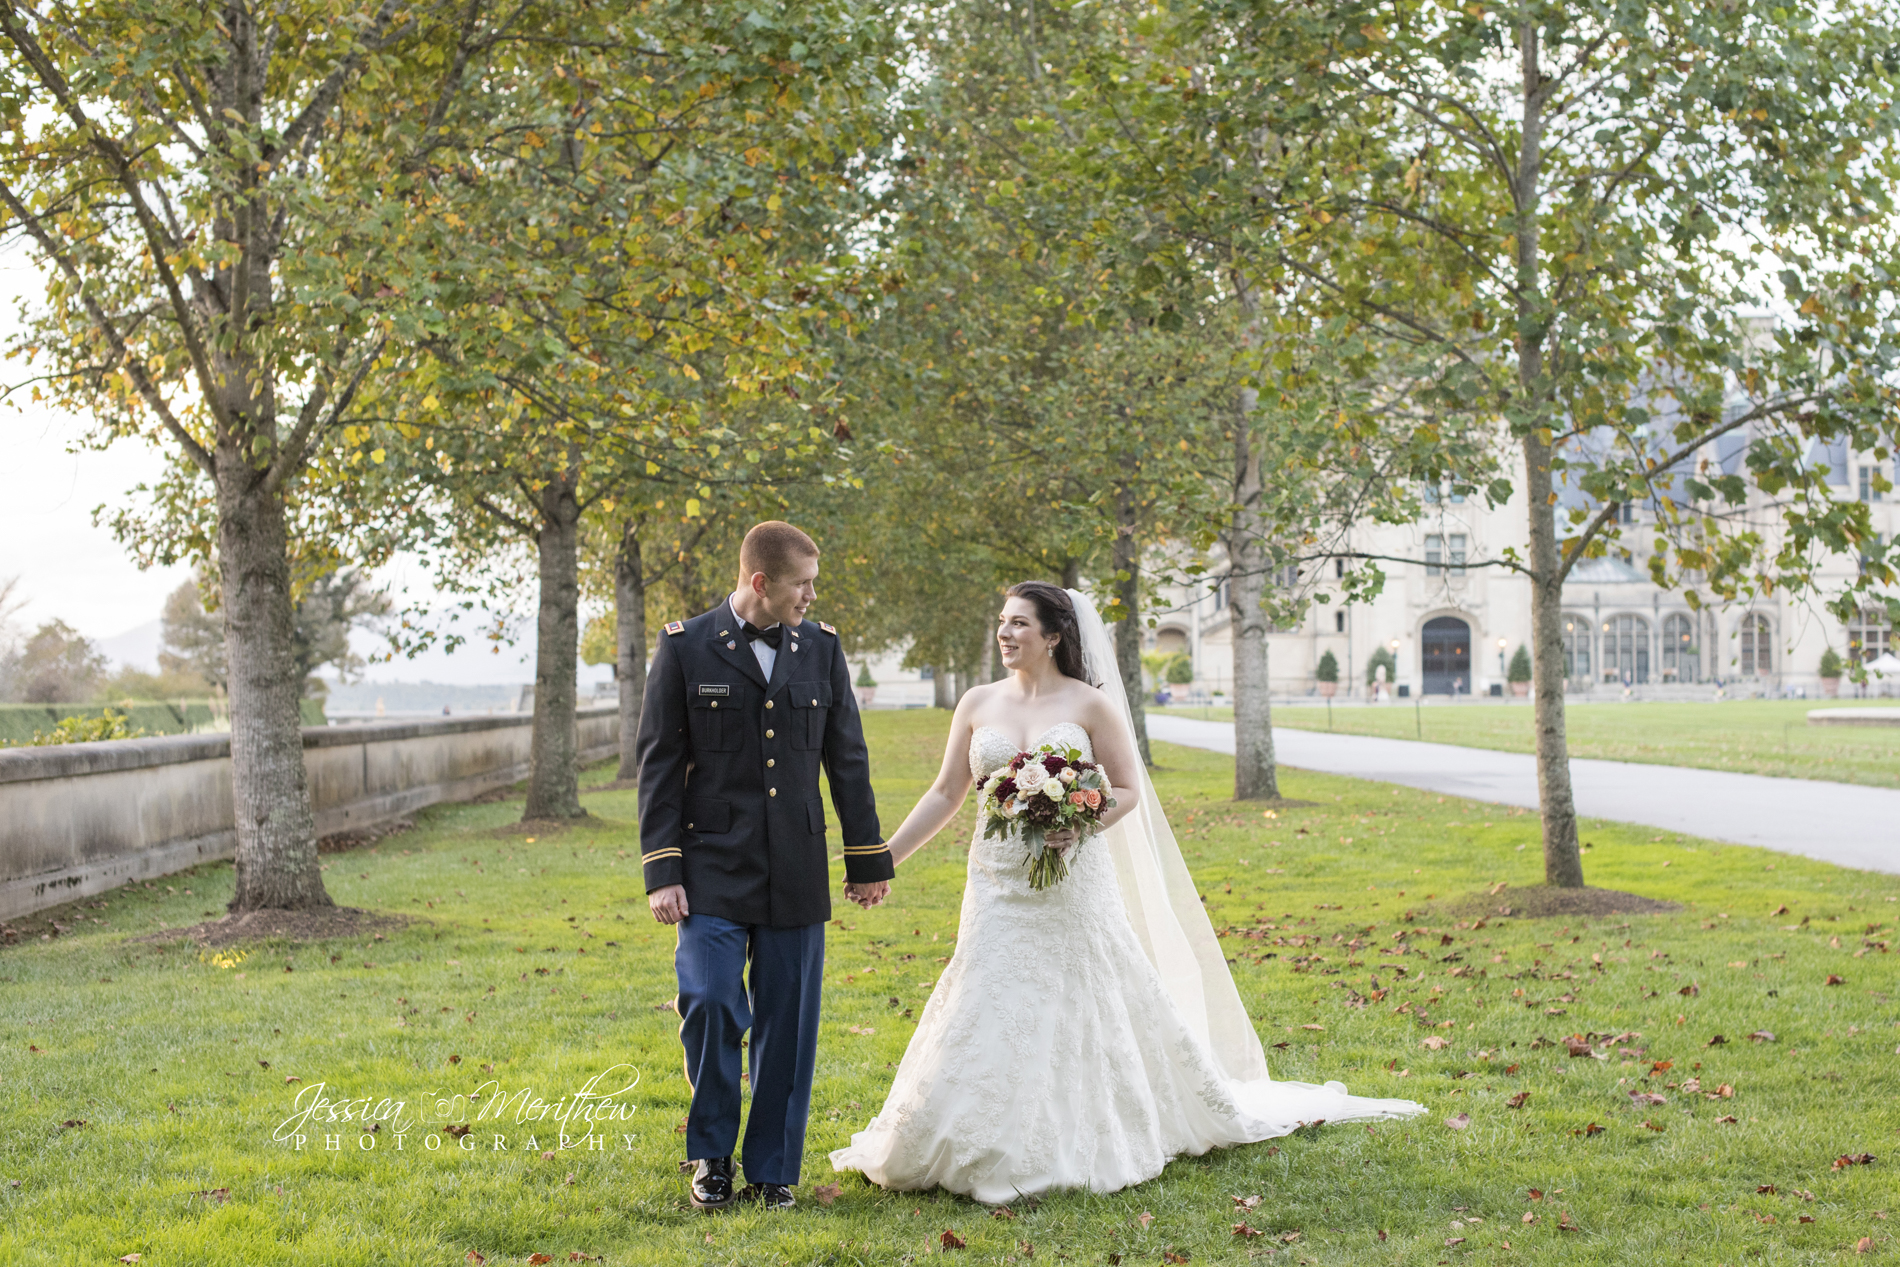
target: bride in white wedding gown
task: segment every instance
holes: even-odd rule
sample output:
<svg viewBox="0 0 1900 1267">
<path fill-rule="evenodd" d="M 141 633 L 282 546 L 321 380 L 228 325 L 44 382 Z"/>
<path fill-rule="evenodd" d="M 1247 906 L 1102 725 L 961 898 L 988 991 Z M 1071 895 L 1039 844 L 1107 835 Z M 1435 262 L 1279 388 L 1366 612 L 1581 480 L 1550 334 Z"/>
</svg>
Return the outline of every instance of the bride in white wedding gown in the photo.
<svg viewBox="0 0 1900 1267">
<path fill-rule="evenodd" d="M 900 864 L 956 814 L 973 782 L 1044 741 L 1075 747 L 1105 767 L 1117 802 L 1106 831 L 1070 849 L 1068 878 L 1040 892 L 1030 887 L 1020 838 L 972 840 L 956 950 L 928 1002 L 880 1113 L 830 1160 L 889 1189 L 944 1189 L 992 1204 L 1059 1187 L 1112 1191 L 1153 1178 L 1176 1156 L 1276 1137 L 1315 1122 L 1411 1116 L 1424 1110 L 1412 1101 L 1350 1097 L 1342 1084 L 1276 1083 L 1139 758 L 1108 635 L 1087 596 L 1034 581 L 1011 587 L 997 639 L 1011 678 L 969 691 L 956 710 L 942 772 L 888 844 Z"/>
</svg>

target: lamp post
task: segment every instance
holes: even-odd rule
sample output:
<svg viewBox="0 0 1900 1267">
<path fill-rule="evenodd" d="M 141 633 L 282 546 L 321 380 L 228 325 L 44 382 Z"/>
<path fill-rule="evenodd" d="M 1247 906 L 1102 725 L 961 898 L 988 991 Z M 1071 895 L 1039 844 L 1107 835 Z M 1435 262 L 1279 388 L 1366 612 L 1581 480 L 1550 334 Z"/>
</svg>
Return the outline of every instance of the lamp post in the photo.
<svg viewBox="0 0 1900 1267">
<path fill-rule="evenodd" d="M 1505 655 L 1507 641 L 1505 637 L 1500 637 L 1497 642 L 1499 661 L 1499 670 L 1500 682 L 1506 677 Z"/>
</svg>

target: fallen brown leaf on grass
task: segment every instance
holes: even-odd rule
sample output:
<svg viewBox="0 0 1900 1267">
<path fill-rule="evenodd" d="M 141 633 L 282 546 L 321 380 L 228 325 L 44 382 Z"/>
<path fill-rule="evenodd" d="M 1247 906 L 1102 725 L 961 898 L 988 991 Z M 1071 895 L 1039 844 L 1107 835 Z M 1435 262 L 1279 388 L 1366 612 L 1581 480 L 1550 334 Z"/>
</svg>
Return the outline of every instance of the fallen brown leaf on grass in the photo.
<svg viewBox="0 0 1900 1267">
<path fill-rule="evenodd" d="M 1724 1115 L 1716 1119 L 1717 1124 L 1736 1124 L 1739 1120 L 1735 1115 Z"/>
<path fill-rule="evenodd" d="M 1446 1247 L 1453 1247 L 1465 1243 L 1466 1238 L 1462 1237 L 1450 1237 L 1445 1240 Z"/>
<path fill-rule="evenodd" d="M 1522 1091 L 1510 1097 L 1506 1102 L 1507 1107 L 1511 1109 L 1521 1109 L 1531 1096 L 1530 1091 Z"/>
<path fill-rule="evenodd" d="M 1187 1264 L 1190 1260 L 1190 1255 L 1188 1251 L 1177 1251 L 1170 1249 L 1163 1252 L 1162 1259 L 1163 1264 Z"/>
<path fill-rule="evenodd" d="M 574 1262 L 604 1261 L 604 1255 L 588 1255 L 579 1251 L 570 1251 L 567 1261 Z"/>
<path fill-rule="evenodd" d="M 1243 1197 L 1235 1194 L 1232 1199 L 1238 1209 L 1249 1211 L 1257 1207 L 1263 1198 L 1257 1195 Z"/>
<path fill-rule="evenodd" d="M 1421 1046 L 1433 1050 L 1441 1050 L 1449 1045 L 1448 1040 L 1442 1036 L 1432 1035 L 1421 1040 Z"/>
<path fill-rule="evenodd" d="M 1534 1212 L 1526 1211 L 1521 1218 L 1521 1223 L 1528 1225 L 1534 1224 L 1538 1219 Z"/>
<path fill-rule="evenodd" d="M 966 1242 L 952 1230 L 946 1228 L 939 1236 L 940 1247 L 945 1250 L 960 1250 L 966 1248 Z"/>
<path fill-rule="evenodd" d="M 1149 1212 L 1144 1210 L 1137 1218 L 1138 1222 L 1145 1231 L 1153 1221 L 1155 1216 Z"/>
<path fill-rule="evenodd" d="M 1833 1162 L 1832 1169 L 1837 1171 L 1856 1165 L 1872 1165 L 1876 1160 L 1875 1156 L 1869 1153 L 1857 1154 L 1844 1154 L 1840 1156 Z"/>
<path fill-rule="evenodd" d="M 1873 1239 L 1869 1236 L 1863 1236 L 1855 1245 L 1856 1252 L 1865 1254 L 1872 1251 L 1874 1245 Z"/>
<path fill-rule="evenodd" d="M 991 1211 L 991 1217 L 998 1219 L 1008 1219 L 1012 1220 L 1017 1217 L 1015 1212 L 1005 1204 Z"/>
<path fill-rule="evenodd" d="M 229 1187 L 221 1187 L 216 1189 L 200 1190 L 193 1193 L 196 1198 L 221 1204 L 228 1201 L 230 1193 Z"/>
<path fill-rule="evenodd" d="M 119 1263 L 136 1264 L 140 1262 L 142 1257 L 140 1253 L 135 1252 L 119 1257 Z"/>
<path fill-rule="evenodd" d="M 465 1254 L 465 1261 L 469 1263 L 475 1264 L 479 1267 L 486 1262 L 486 1257 L 476 1250 L 472 1249 Z"/>
<path fill-rule="evenodd" d="M 1467 1128 L 1470 1123 L 1470 1115 L 1462 1112 L 1445 1119 L 1445 1123 L 1449 1128 L 1461 1131 Z"/>
<path fill-rule="evenodd" d="M 1245 1221 L 1232 1225 L 1232 1235 L 1245 1239 L 1252 1239 L 1265 1235 L 1262 1231 L 1252 1228 Z"/>
<path fill-rule="evenodd" d="M 829 1206 L 842 1194 L 841 1186 L 833 1184 L 816 1186 L 811 1191 L 811 1195 L 823 1205 Z"/>
<path fill-rule="evenodd" d="M 1592 1122 L 1587 1125 L 1579 1131 L 1572 1131 L 1573 1135 L 1582 1135 L 1586 1137 L 1592 1137 L 1597 1134 L 1602 1133 L 1607 1129 L 1599 1124 Z"/>
<path fill-rule="evenodd" d="M 527 1261 L 530 1267 L 539 1267 L 543 1264 L 551 1263 L 553 1259 L 552 1255 L 538 1252 L 530 1255 Z"/>
<path fill-rule="evenodd" d="M 1776 1036 L 1773 1032 L 1764 1029 L 1752 1032 L 1747 1036 L 1756 1043 L 1773 1042 L 1777 1041 Z"/>
<path fill-rule="evenodd" d="M 1844 978 L 1834 974 L 1828 974 L 1824 984 L 1830 986 L 1844 985 L 1846 983 Z"/>
<path fill-rule="evenodd" d="M 1776 1185 L 1772 1183 L 1758 1185 L 1755 1191 L 1759 1195 L 1777 1195 L 1778 1191 Z"/>
</svg>

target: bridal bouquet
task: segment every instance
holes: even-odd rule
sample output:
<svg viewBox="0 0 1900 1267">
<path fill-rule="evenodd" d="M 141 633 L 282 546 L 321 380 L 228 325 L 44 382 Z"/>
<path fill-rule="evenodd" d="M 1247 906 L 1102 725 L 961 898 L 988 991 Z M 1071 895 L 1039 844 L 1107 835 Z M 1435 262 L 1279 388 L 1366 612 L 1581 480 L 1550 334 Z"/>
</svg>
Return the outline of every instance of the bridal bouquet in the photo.
<svg viewBox="0 0 1900 1267">
<path fill-rule="evenodd" d="M 1069 873 L 1065 856 L 1045 844 L 1047 833 L 1073 828 L 1084 838 L 1100 830 L 1102 813 L 1115 805 L 1107 776 L 1098 764 L 1083 759 L 1080 751 L 1046 744 L 1033 751 L 1019 752 L 1011 762 L 991 774 L 979 788 L 986 840 L 1020 830 L 1026 848 L 1031 888 L 1041 890 L 1063 879 Z"/>
</svg>

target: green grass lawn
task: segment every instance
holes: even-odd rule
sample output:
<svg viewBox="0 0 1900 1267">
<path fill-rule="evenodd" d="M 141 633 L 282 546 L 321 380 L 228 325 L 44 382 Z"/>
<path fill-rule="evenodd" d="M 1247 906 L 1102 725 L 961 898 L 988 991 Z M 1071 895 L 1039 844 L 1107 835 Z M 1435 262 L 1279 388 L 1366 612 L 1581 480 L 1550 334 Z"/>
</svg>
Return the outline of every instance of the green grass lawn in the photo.
<svg viewBox="0 0 1900 1267">
<path fill-rule="evenodd" d="M 1590 881 L 1686 903 L 1671 916 L 1473 924 L 1433 913 L 1433 901 L 1539 876 L 1534 815 L 1377 784 L 1291 773 L 1284 788 L 1313 806 L 1272 811 L 1229 801 L 1230 759 L 1161 744 L 1157 780 L 1280 1078 L 1344 1080 L 1358 1094 L 1416 1097 L 1430 1113 L 1410 1123 L 1338 1126 L 1177 1162 L 1154 1182 L 1115 1195 L 1058 1194 L 1007 1215 L 943 1194 L 882 1193 L 823 1160 L 876 1110 L 955 934 L 968 818 L 904 867 L 888 907 L 846 914 L 830 929 L 827 1006 L 800 1208 L 702 1217 L 685 1206 L 678 1125 L 687 1106 L 671 1010 L 670 936 L 645 915 L 629 792 L 589 793 L 595 822 L 530 840 L 514 825 L 520 802 L 438 807 L 375 848 L 326 857 L 336 900 L 418 918 L 388 937 L 218 953 L 127 940 L 222 907 L 232 872 L 217 864 L 48 913 L 0 952 L 0 1263 L 246 1265 L 519 1263 L 599 1254 L 607 1264 L 907 1263 L 938 1252 L 954 1262 L 1394 1264 L 1895 1263 L 1900 1222 L 1900 1016 L 1889 954 L 1900 878 L 1597 822 L 1588 824 Z M 639 1071 L 624 1120 L 562 1131 L 555 1115 L 447 1133 L 475 1119 L 465 1096 L 488 1081 L 553 1102 L 614 1065 Z M 935 711 L 868 716 L 883 813 L 893 825 L 934 770 L 947 718 Z M 408 1125 L 311 1124 L 301 1151 L 272 1135 L 315 1085 Z M 812 1188 L 837 1181 L 842 1193 L 822 1206 Z M 1592 1055 L 1570 1054 L 1571 1035 L 1590 1036 Z M 946 1229 L 969 1248 L 942 1252 Z"/>
<path fill-rule="evenodd" d="M 1738 700 L 1734 701 L 1571 704 L 1565 711 L 1571 756 L 1674 765 L 1892 787 L 1900 785 L 1900 727 L 1814 727 L 1806 724 L 1806 713 L 1818 707 L 1891 706 L 1895 701 Z M 1323 706 L 1279 706 L 1273 711 L 1276 725 L 1525 752 L 1533 751 L 1532 709 L 1527 704 L 1425 703 L 1419 709 L 1407 699 L 1385 706 L 1339 705 L 1329 711 Z M 1232 721 L 1232 708 L 1179 708 L 1153 710 L 1174 715 Z"/>
</svg>

